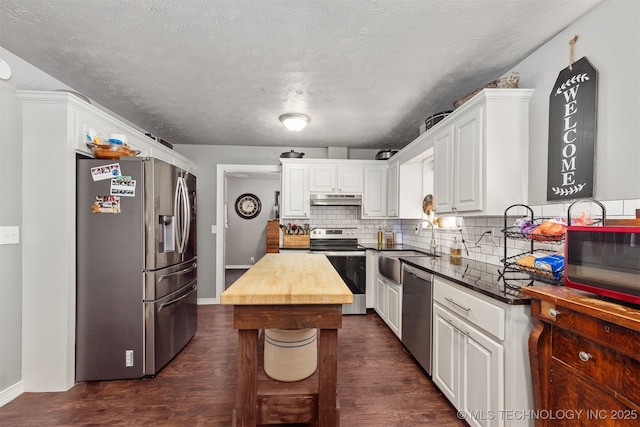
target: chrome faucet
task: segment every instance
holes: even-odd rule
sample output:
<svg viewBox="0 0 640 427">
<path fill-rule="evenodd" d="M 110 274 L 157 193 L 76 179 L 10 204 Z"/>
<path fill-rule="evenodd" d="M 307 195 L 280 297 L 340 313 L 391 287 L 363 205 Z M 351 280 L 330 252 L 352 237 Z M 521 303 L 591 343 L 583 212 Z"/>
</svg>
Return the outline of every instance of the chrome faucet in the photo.
<svg viewBox="0 0 640 427">
<path fill-rule="evenodd" d="M 428 220 L 421 220 L 416 226 L 415 230 L 415 234 L 418 234 L 424 223 L 428 223 L 431 227 L 431 233 L 430 252 L 435 255 L 437 247 L 435 237 L 435 227 L 432 221 Z"/>
</svg>

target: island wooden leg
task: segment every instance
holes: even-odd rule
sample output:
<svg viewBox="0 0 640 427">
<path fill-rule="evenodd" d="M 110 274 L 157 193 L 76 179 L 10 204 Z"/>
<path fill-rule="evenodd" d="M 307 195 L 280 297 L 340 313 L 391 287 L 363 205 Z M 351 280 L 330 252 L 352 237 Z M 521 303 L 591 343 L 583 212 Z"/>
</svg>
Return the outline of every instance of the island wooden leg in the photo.
<svg viewBox="0 0 640 427">
<path fill-rule="evenodd" d="M 337 409 L 337 350 L 338 329 L 320 329 L 319 332 L 318 372 L 319 376 L 318 391 L 318 427 L 339 427 L 339 415 Z"/>
<path fill-rule="evenodd" d="M 258 358 L 258 330 L 254 329 L 240 329 L 238 332 L 238 364 L 236 402 L 234 414 L 234 426 L 241 427 L 255 427 L 257 422 L 257 380 Z"/>
</svg>

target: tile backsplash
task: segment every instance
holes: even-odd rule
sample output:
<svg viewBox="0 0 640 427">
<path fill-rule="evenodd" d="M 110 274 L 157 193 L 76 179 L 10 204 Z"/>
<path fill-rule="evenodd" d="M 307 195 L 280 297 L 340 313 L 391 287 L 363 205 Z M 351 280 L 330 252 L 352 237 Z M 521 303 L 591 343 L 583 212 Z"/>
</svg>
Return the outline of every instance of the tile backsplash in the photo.
<svg viewBox="0 0 640 427">
<path fill-rule="evenodd" d="M 359 228 L 358 241 L 363 244 L 376 244 L 378 227 L 384 230 L 390 229 L 396 232 L 402 232 L 404 243 L 427 251 L 430 245 L 432 231 L 428 228 L 422 228 L 417 235 L 414 231 L 419 220 L 379 219 L 360 219 L 361 207 L 347 206 L 311 206 L 310 226 L 322 228 Z M 460 229 L 435 229 L 435 236 L 438 252 L 446 252 L 455 239 L 467 246 L 463 250 L 463 257 L 490 264 L 501 265 L 501 261 L 505 256 L 505 241 L 502 234 L 505 224 L 504 216 L 498 217 L 463 217 L 458 222 Z M 605 206 L 607 218 L 634 218 L 636 209 L 640 208 L 640 199 L 601 202 Z M 535 217 L 557 217 L 566 218 L 570 203 L 551 204 L 531 206 Z M 577 217 L 584 213 L 595 218 L 601 217 L 602 209 L 597 205 L 586 200 L 573 206 L 571 214 L 572 218 Z M 506 257 L 521 253 L 530 249 L 530 242 L 507 239 Z M 556 252 L 565 250 L 562 244 L 536 244 L 535 248 Z M 507 226 L 512 226 L 514 218 L 507 218 Z"/>
</svg>

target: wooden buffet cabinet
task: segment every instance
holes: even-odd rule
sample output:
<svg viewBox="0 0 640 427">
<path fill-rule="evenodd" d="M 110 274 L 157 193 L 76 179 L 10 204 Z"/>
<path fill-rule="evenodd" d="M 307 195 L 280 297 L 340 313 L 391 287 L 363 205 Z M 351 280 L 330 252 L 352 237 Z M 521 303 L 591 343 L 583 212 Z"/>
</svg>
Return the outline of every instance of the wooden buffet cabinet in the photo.
<svg viewBox="0 0 640 427">
<path fill-rule="evenodd" d="M 613 426 L 640 425 L 640 309 L 603 300 L 591 294 L 560 286 L 525 287 L 522 291 L 531 297 L 531 317 L 537 320 L 528 340 L 535 408 L 534 415 L 536 426 L 571 426 L 580 425 Z"/>
</svg>

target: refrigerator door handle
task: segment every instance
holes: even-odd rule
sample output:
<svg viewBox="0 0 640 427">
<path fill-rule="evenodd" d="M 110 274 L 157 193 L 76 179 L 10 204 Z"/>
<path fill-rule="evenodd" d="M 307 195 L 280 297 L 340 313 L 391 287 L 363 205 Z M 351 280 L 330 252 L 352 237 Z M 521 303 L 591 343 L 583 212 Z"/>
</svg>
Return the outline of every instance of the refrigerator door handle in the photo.
<svg viewBox="0 0 640 427">
<path fill-rule="evenodd" d="M 182 245 L 181 252 L 185 252 L 187 248 L 188 241 L 190 228 L 191 224 L 191 217 L 190 213 L 191 209 L 188 190 L 188 186 L 184 177 L 181 178 L 182 182 L 183 202 L 183 211 L 184 215 L 183 222 L 183 240 Z"/>
<path fill-rule="evenodd" d="M 180 204 L 181 194 L 181 182 L 180 178 L 177 179 L 174 195 L 174 216 L 178 225 L 174 229 L 176 238 L 178 245 L 178 252 L 181 252 L 182 245 L 181 230 L 180 223 L 181 225 L 181 220 L 179 208 Z"/>
<path fill-rule="evenodd" d="M 197 262 L 194 262 L 190 267 L 174 272 L 161 275 L 158 279 L 158 282 L 172 277 L 185 274 L 195 270 L 197 266 Z"/>
<path fill-rule="evenodd" d="M 178 252 L 183 254 L 184 242 L 184 203 L 183 178 L 179 177 L 176 182 L 175 194 L 174 199 L 174 214 L 177 220 L 176 234 L 178 245 Z"/>
<path fill-rule="evenodd" d="M 187 293 L 178 298 L 175 299 L 162 304 L 161 303 L 160 310 L 161 310 L 166 307 L 174 304 L 178 302 L 187 297 L 195 291 L 197 290 L 197 284 L 193 284 L 195 285 L 192 285 L 192 289 Z"/>
<path fill-rule="evenodd" d="M 178 227 L 176 227 L 176 231 L 178 243 L 178 249 L 179 253 L 184 253 L 186 249 L 188 240 L 188 233 L 191 221 L 190 214 L 190 205 L 186 183 L 183 177 L 179 177 L 176 183 L 175 197 L 174 202 L 174 213 L 178 221 Z"/>
</svg>

